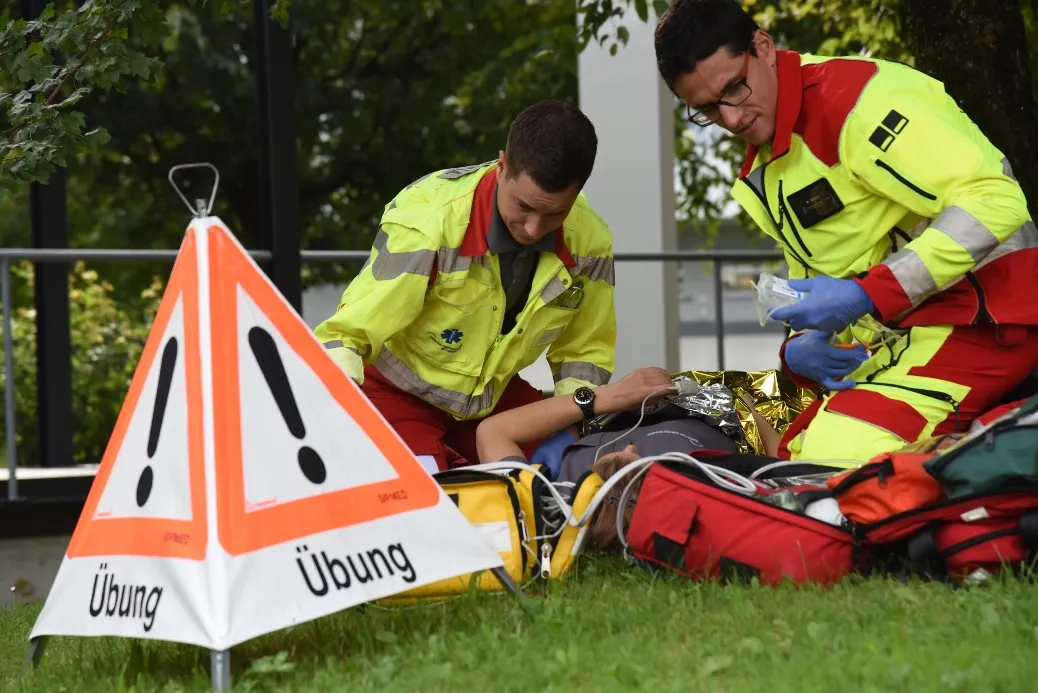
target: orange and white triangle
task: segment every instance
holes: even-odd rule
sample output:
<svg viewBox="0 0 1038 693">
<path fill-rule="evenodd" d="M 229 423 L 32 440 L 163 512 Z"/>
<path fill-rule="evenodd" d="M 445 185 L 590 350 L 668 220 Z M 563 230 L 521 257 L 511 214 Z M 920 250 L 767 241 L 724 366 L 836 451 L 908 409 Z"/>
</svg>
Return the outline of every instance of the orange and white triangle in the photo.
<svg viewBox="0 0 1038 693">
<path fill-rule="evenodd" d="M 219 649 L 286 626 L 436 581 L 502 564 L 364 395 L 326 353 L 311 331 L 218 218 L 197 219 L 188 230 L 104 456 L 59 573 L 32 635 L 124 635 L 186 642 Z"/>
</svg>

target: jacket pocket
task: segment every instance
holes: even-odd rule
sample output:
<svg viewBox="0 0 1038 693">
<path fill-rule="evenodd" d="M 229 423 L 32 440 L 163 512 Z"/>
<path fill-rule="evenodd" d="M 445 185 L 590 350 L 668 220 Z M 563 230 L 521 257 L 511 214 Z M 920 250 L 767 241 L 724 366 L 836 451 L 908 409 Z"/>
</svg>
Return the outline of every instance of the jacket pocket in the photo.
<svg viewBox="0 0 1038 693">
<path fill-rule="evenodd" d="M 493 308 L 494 296 L 493 286 L 469 279 L 463 282 L 435 285 L 428 293 L 421 313 L 407 329 L 404 338 L 408 345 L 422 360 L 440 369 L 467 376 L 476 376 L 481 372 L 486 352 L 492 339 L 489 335 L 496 325 Z"/>
</svg>

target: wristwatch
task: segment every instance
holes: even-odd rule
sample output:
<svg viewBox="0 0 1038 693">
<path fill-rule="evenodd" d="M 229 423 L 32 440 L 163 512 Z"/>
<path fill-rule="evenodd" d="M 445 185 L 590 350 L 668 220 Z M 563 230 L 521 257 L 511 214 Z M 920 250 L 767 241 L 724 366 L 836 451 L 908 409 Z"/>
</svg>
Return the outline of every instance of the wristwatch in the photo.
<svg viewBox="0 0 1038 693">
<path fill-rule="evenodd" d="M 583 413 L 585 422 L 594 419 L 596 415 L 594 407 L 595 393 L 593 389 L 586 387 L 579 387 L 574 391 L 573 396 L 574 401 L 581 409 Z"/>
</svg>

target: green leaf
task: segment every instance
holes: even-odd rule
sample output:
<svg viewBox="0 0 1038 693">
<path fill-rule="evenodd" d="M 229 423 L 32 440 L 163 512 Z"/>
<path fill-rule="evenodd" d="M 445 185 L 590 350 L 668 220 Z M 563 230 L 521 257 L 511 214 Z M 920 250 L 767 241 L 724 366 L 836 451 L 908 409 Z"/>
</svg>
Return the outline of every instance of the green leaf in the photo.
<svg viewBox="0 0 1038 693">
<path fill-rule="evenodd" d="M 637 14 L 640 19 L 644 22 L 648 21 L 648 13 L 647 0 L 634 0 L 634 6 Z"/>
<path fill-rule="evenodd" d="M 253 661 L 247 673 L 260 674 L 285 673 L 295 670 L 295 664 L 288 661 L 288 653 L 284 651 L 280 651 L 276 655 L 263 657 Z"/>
<path fill-rule="evenodd" d="M 760 639 L 753 637 L 746 637 L 741 639 L 737 645 L 738 649 L 749 654 L 761 654 L 764 650 L 764 646 Z"/>
<path fill-rule="evenodd" d="M 95 150 L 109 143 L 111 138 L 109 132 L 103 128 L 96 128 L 84 134 L 83 139 L 84 148 L 91 151 Z"/>
<path fill-rule="evenodd" d="M 698 676 L 700 680 L 708 678 L 727 669 L 735 660 L 732 656 L 725 655 L 708 657 L 699 667 Z"/>
<path fill-rule="evenodd" d="M 629 42 L 629 30 L 624 26 L 618 26 L 616 30 L 617 36 L 618 41 L 625 45 Z"/>
<path fill-rule="evenodd" d="M 17 66 L 15 74 L 17 78 L 20 82 L 41 82 L 47 79 L 53 71 L 53 64 L 50 60 L 49 56 L 38 55 L 27 52 L 18 57 L 15 62 Z"/>
<path fill-rule="evenodd" d="M 375 636 L 376 640 L 385 644 L 394 644 L 399 641 L 399 637 L 394 632 L 383 630 L 379 630 Z"/>
<path fill-rule="evenodd" d="M 670 4 L 667 0 L 654 0 L 653 6 L 657 17 L 661 17 L 669 10 Z"/>
</svg>

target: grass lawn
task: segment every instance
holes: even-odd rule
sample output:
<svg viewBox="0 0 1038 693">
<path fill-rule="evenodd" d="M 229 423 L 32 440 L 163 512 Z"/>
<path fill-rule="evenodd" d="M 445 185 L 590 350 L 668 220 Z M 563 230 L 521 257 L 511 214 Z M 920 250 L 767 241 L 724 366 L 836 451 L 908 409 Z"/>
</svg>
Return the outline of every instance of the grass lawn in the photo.
<svg viewBox="0 0 1038 693">
<path fill-rule="evenodd" d="M 963 591 L 933 584 L 854 580 L 829 590 L 696 584 L 671 577 L 653 578 L 617 559 L 586 559 L 566 582 L 533 599 L 530 613 L 509 598 L 475 594 L 440 606 L 395 611 L 356 609 L 243 644 L 231 652 L 235 691 L 421 691 L 527 692 L 560 691 L 792 691 L 913 691 L 1034 691 L 1038 677 L 1038 601 L 1032 585 L 1008 581 Z M 22 685 L 16 679 L 38 606 L 0 612 L 0 686 L 11 691 L 207 691 L 209 653 L 198 648 L 163 643 L 114 639 L 53 638 L 39 669 Z"/>
</svg>

